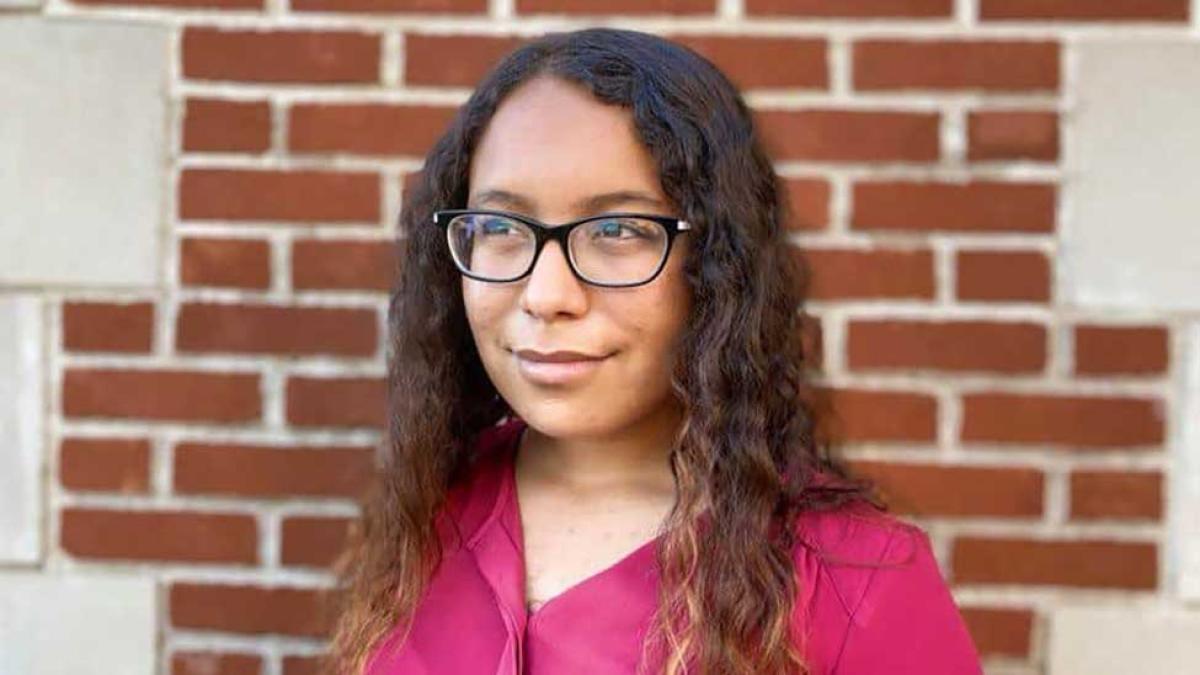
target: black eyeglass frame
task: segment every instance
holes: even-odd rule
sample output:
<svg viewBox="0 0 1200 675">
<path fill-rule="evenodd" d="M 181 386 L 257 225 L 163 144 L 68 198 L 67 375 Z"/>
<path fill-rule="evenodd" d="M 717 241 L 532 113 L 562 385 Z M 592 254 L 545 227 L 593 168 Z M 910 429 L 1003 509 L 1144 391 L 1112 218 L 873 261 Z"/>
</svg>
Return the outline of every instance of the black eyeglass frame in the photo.
<svg viewBox="0 0 1200 675">
<path fill-rule="evenodd" d="M 530 217 L 509 211 L 489 209 L 451 209 L 434 211 L 431 222 L 444 229 L 453 262 L 463 275 L 476 280 L 498 283 L 506 283 L 519 280 L 529 275 L 536 264 L 547 241 L 557 241 L 566 258 L 568 266 L 577 279 L 595 286 L 610 288 L 624 288 L 640 286 L 652 282 L 661 272 L 669 258 L 675 238 L 683 232 L 692 230 L 692 226 L 688 221 L 669 216 L 629 212 L 612 212 L 595 215 L 553 226 L 548 225 Z M 568 244 L 568 237 L 575 228 L 587 223 L 605 219 L 631 217 L 653 221 L 663 226 L 667 236 L 667 244 L 658 266 L 648 278 L 640 282 L 613 284 L 594 281 L 584 276 L 577 268 Z M 530 227 L 535 234 L 535 250 L 528 267 L 521 273 L 510 278 L 500 279 L 479 276 L 463 268 L 453 254 L 453 245 L 450 240 L 449 224 L 456 216 L 469 215 L 495 215 L 514 219 Z"/>
</svg>

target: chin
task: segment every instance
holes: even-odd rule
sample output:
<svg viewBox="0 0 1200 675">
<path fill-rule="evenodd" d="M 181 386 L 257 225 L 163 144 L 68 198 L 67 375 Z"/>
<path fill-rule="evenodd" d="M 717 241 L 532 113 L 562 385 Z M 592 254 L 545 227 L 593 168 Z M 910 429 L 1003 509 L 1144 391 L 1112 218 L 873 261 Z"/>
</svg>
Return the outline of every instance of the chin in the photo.
<svg viewBox="0 0 1200 675">
<path fill-rule="evenodd" d="M 603 437 L 612 433 L 614 425 L 603 420 L 586 420 L 587 412 L 596 410 L 594 405 L 582 405 L 565 401 L 561 398 L 550 401 L 538 402 L 526 402 L 513 406 L 514 413 L 526 422 L 528 426 L 542 435 L 555 438 L 576 438 Z"/>
</svg>

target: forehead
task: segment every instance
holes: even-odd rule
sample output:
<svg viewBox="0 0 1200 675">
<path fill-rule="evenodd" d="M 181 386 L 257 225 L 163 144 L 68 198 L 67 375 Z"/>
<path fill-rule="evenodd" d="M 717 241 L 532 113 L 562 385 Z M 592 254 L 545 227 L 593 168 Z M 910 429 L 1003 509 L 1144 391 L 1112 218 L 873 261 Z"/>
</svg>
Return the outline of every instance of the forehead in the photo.
<svg viewBox="0 0 1200 675">
<path fill-rule="evenodd" d="M 483 134 L 472 156 L 469 181 L 472 205 L 480 201 L 547 214 L 577 214 L 615 205 L 614 199 L 596 201 L 598 197 L 625 193 L 628 204 L 650 208 L 656 200 L 662 208 L 666 203 L 654 159 L 637 136 L 629 109 L 600 103 L 581 86 L 541 76 L 518 87 L 500 105 Z"/>
<path fill-rule="evenodd" d="M 575 213 L 589 213 L 607 210 L 619 206 L 639 206 L 651 210 L 664 210 L 668 208 L 663 200 L 649 193 L 636 190 L 616 190 L 616 191 L 588 194 L 578 198 L 571 206 L 571 211 Z M 523 194 L 496 188 L 486 188 L 471 194 L 467 205 L 472 208 L 480 208 L 484 207 L 501 208 L 532 213 L 538 210 L 537 200 Z"/>
</svg>

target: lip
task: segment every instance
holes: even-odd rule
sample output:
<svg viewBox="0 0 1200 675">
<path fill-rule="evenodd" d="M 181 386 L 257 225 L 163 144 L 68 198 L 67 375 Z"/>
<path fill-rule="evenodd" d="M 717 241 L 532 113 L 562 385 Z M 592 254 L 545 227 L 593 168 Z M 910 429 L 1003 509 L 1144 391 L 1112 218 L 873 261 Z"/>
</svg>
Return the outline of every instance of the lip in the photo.
<svg viewBox="0 0 1200 675">
<path fill-rule="evenodd" d="M 593 360 L 601 360 L 607 356 L 598 356 L 586 353 L 567 350 L 561 350 L 546 352 L 528 349 L 520 349 L 513 352 L 519 357 L 531 361 L 539 362 L 564 363 Z"/>
<path fill-rule="evenodd" d="M 594 373 L 612 354 L 597 357 L 584 353 L 568 351 L 541 352 L 534 350 L 517 350 L 512 352 L 516 358 L 519 370 L 526 379 L 540 384 L 555 385 L 566 384 L 578 381 Z"/>
</svg>

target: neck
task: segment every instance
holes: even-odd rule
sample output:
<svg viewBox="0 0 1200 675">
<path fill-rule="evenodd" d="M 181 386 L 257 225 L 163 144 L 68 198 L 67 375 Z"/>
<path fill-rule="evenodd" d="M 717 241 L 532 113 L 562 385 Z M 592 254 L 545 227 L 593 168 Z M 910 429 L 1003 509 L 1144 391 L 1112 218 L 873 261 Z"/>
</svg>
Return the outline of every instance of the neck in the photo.
<svg viewBox="0 0 1200 675">
<path fill-rule="evenodd" d="M 636 493 L 675 493 L 669 458 L 682 417 L 682 412 L 678 405 L 667 405 L 627 427 L 601 437 L 589 436 L 556 437 L 544 435 L 528 425 L 522 435 L 517 452 L 519 471 L 539 482 L 581 497 L 611 495 L 615 492 Z"/>
</svg>

